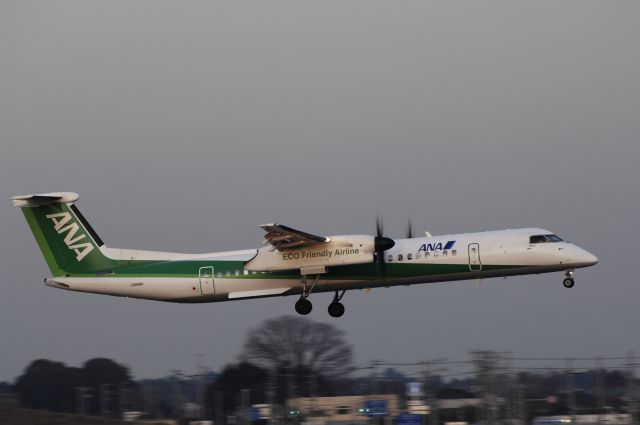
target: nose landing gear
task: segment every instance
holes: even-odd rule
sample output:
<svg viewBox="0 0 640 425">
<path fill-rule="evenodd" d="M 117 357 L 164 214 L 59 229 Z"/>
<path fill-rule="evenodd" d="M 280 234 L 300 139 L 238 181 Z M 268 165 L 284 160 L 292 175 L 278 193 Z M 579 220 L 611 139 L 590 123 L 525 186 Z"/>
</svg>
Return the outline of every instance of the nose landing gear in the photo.
<svg viewBox="0 0 640 425">
<path fill-rule="evenodd" d="M 344 305 L 340 302 L 346 292 L 344 289 L 340 295 L 337 290 L 335 293 L 334 298 L 328 307 L 328 312 L 330 316 L 336 318 L 340 317 L 344 314 L 345 310 Z"/>
<path fill-rule="evenodd" d="M 573 272 L 568 270 L 565 273 L 566 278 L 563 281 L 563 286 L 566 288 L 572 288 L 575 284 L 573 276 Z"/>
</svg>

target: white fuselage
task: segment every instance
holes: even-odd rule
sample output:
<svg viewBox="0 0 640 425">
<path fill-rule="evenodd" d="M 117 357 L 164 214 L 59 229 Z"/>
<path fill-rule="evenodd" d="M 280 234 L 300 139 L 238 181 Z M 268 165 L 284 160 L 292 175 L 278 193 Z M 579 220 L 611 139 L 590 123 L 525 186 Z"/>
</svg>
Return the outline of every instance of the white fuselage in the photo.
<svg viewBox="0 0 640 425">
<path fill-rule="evenodd" d="M 531 243 L 531 235 L 551 233 L 543 229 L 517 229 L 394 240 L 396 245 L 385 252 L 386 265 L 374 263 L 354 264 L 345 259 L 343 265 L 326 267 L 326 273 L 320 273 L 313 292 L 320 292 L 459 280 L 565 271 L 597 264 L 598 258 L 574 244 L 562 241 L 543 243 Z M 152 267 L 132 269 L 129 274 L 126 269 L 102 275 L 57 277 L 45 280 L 47 285 L 69 290 L 174 302 L 210 302 L 271 296 L 299 294 L 302 290 L 300 270 L 305 268 L 299 261 L 288 271 L 279 266 L 277 271 L 270 271 L 268 258 L 282 256 L 279 252 L 266 248 L 238 251 L 195 255 L 122 250 L 115 250 L 104 247 L 105 255 L 118 259 L 147 260 L 162 261 L 162 269 Z M 172 271 L 172 266 L 181 273 Z"/>
</svg>

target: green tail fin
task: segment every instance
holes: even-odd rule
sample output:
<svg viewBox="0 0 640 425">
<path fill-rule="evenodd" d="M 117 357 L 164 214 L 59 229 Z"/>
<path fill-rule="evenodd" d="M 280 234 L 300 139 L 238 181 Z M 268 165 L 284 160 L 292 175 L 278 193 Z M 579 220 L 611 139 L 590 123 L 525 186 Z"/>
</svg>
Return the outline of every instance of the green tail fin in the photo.
<svg viewBox="0 0 640 425">
<path fill-rule="evenodd" d="M 93 274 L 102 271 L 106 272 L 115 266 L 115 261 L 105 256 L 100 249 L 104 244 L 73 203 L 78 198 L 78 194 L 70 193 L 48 193 L 50 194 L 18 196 L 13 198 L 14 205 L 21 207 L 23 213 L 53 275 L 54 276 Z"/>
</svg>

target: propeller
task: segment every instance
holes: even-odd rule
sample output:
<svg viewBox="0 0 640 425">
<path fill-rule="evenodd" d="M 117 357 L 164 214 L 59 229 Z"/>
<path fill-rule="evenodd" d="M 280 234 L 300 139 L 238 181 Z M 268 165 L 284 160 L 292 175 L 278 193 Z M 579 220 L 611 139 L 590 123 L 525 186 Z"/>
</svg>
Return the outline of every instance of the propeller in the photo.
<svg viewBox="0 0 640 425">
<path fill-rule="evenodd" d="M 383 274 L 384 274 L 386 267 L 384 252 L 389 249 L 395 245 L 395 241 L 392 239 L 384 236 L 382 220 L 379 214 L 376 219 L 376 235 L 374 239 L 374 248 L 376 255 L 377 260 L 379 264 Z"/>
<path fill-rule="evenodd" d="M 406 236 L 409 240 L 410 239 L 414 237 L 412 227 L 412 223 L 411 218 L 409 218 L 407 224 L 406 232 Z"/>
</svg>

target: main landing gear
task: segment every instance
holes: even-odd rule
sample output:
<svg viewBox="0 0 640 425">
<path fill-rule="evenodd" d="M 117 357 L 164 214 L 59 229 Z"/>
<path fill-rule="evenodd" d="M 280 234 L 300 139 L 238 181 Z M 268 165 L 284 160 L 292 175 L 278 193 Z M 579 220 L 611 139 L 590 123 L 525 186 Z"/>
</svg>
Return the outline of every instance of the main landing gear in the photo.
<svg viewBox="0 0 640 425">
<path fill-rule="evenodd" d="M 572 288 L 575 284 L 572 271 L 569 270 L 565 272 L 565 274 L 566 278 L 563 281 L 563 286 L 566 288 Z"/>
<path fill-rule="evenodd" d="M 328 312 L 331 317 L 336 317 L 336 318 L 340 317 L 344 314 L 345 310 L 344 305 L 340 302 L 346 292 L 344 289 L 340 295 L 336 290 L 335 293 L 334 298 L 328 307 Z"/>
<path fill-rule="evenodd" d="M 297 313 L 303 315 L 307 315 L 311 312 L 312 308 L 312 304 L 307 298 L 303 298 L 301 297 L 295 304 L 295 309 Z"/>
<path fill-rule="evenodd" d="M 313 290 L 319 279 L 320 275 L 316 275 L 312 284 L 308 287 L 306 277 L 303 277 L 302 282 L 303 290 L 300 299 L 295 304 L 295 309 L 298 314 L 307 315 L 312 311 L 312 303 L 307 299 Z M 343 316 L 345 309 L 344 305 L 340 302 L 346 293 L 346 289 L 340 293 L 336 290 L 333 300 L 328 307 L 328 312 L 331 317 L 339 317 Z"/>
<path fill-rule="evenodd" d="M 320 274 L 317 274 L 314 279 L 310 287 L 307 286 L 307 281 L 306 276 L 302 276 L 301 282 L 303 289 L 300 299 L 295 303 L 295 309 L 298 314 L 304 315 L 308 315 L 312 310 L 312 303 L 307 299 L 313 290 L 317 283 L 320 277 Z"/>
</svg>

